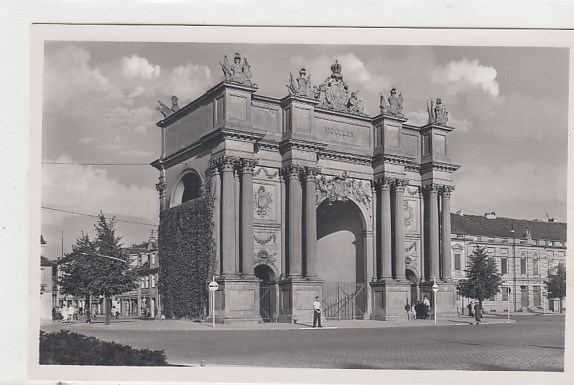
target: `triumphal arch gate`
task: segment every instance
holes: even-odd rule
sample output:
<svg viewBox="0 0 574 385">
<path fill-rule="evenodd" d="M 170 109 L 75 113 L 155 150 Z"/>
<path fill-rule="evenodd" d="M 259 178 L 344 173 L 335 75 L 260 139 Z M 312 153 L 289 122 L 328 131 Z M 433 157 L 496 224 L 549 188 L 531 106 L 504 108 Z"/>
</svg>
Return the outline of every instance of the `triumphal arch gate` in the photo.
<svg viewBox="0 0 574 385">
<path fill-rule="evenodd" d="M 259 321 L 302 322 L 312 319 L 312 304 L 316 295 L 322 299 L 324 317 L 335 319 L 364 318 L 387 320 L 406 318 L 405 305 L 433 297 L 432 284 L 438 283 L 437 303 L 439 313 L 456 313 L 456 298 L 450 249 L 450 194 L 454 190 L 451 174 L 459 168 L 448 159 L 447 135 L 454 129 L 448 126 L 448 113 L 440 98 L 428 104 L 428 123 L 421 127 L 408 124 L 403 114 L 403 97 L 395 88 L 380 95 L 380 114 L 373 117 L 365 114 L 357 92 L 352 92 L 343 77 L 343 68 L 336 60 L 331 67 L 331 75 L 320 84 L 312 84 L 304 68 L 290 77 L 285 98 L 279 99 L 258 95 L 248 60 L 236 54 L 232 64 L 225 59 L 222 64 L 223 80 L 193 102 L 180 108 L 176 97 L 172 97 L 172 106 L 159 105 L 164 117 L 158 124 L 162 131 L 162 156 L 152 164 L 160 170 L 159 190 L 162 210 L 196 197 L 204 183 L 210 183 L 215 202 L 213 219 L 217 266 L 215 272 L 219 288 L 216 293 L 216 316 L 219 321 Z"/>
</svg>

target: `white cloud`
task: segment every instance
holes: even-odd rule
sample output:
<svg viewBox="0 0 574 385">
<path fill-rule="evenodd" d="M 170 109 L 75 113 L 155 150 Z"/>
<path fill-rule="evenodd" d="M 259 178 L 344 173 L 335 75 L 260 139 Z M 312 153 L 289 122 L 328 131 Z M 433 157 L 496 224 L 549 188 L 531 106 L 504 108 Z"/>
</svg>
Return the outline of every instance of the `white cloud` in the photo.
<svg viewBox="0 0 574 385">
<path fill-rule="evenodd" d="M 120 106 L 115 106 L 108 109 L 104 114 L 104 121 L 117 130 L 117 128 L 132 131 L 138 133 L 144 133 L 148 128 L 153 127 L 154 123 L 157 119 L 155 119 L 155 110 L 147 106 L 143 106 L 135 108 Z"/>
<path fill-rule="evenodd" d="M 184 66 L 179 66 L 171 70 L 164 84 L 161 88 L 161 92 L 167 95 L 175 95 L 182 101 L 190 101 L 198 97 L 213 85 L 211 70 L 207 66 L 188 63 Z"/>
<path fill-rule="evenodd" d="M 120 144 L 101 144 L 96 147 L 99 149 L 110 151 L 115 151 L 120 150 L 124 148 L 124 146 Z"/>
<path fill-rule="evenodd" d="M 458 130 L 459 131 L 466 132 L 470 130 L 472 126 L 472 122 L 465 118 L 461 120 L 457 119 L 449 112 L 448 119 L 448 126 L 452 127 Z"/>
<path fill-rule="evenodd" d="M 463 58 L 462 60 L 450 62 L 444 66 L 438 66 L 431 71 L 431 80 L 436 83 L 445 84 L 448 94 L 455 95 L 467 92 L 474 89 L 479 89 L 488 94 L 495 96 L 499 95 L 499 86 L 496 80 L 497 72 L 495 68 L 481 65 L 478 60 L 470 60 Z"/>
<path fill-rule="evenodd" d="M 91 57 L 90 52 L 85 49 L 71 45 L 59 48 L 46 54 L 44 78 L 45 85 L 44 90 L 44 101 L 46 109 L 65 108 L 71 110 L 75 109 L 78 101 L 83 93 L 105 92 L 109 92 L 112 88 L 107 77 L 103 76 L 99 67 L 92 67 L 89 62 Z"/>
<path fill-rule="evenodd" d="M 81 144 L 88 144 L 93 142 L 94 140 L 94 138 L 90 137 L 85 137 L 80 139 L 77 141 Z"/>
<path fill-rule="evenodd" d="M 408 123 L 416 126 L 420 126 L 425 125 L 428 121 L 428 114 L 426 111 L 422 111 L 418 110 L 420 111 L 407 111 L 405 114 L 408 119 Z"/>
<path fill-rule="evenodd" d="M 46 168 L 43 173 L 42 184 L 42 205 L 77 212 L 80 207 L 82 212 L 96 214 L 101 210 L 107 214 L 143 218 L 156 221 L 159 206 L 157 192 L 151 187 L 147 187 L 123 184 L 118 180 L 109 176 L 107 170 L 90 166 L 71 165 Z M 74 161 L 68 156 L 63 154 L 55 161 L 69 163 Z"/>
<path fill-rule="evenodd" d="M 133 55 L 130 57 L 122 57 L 121 60 L 122 73 L 129 79 L 139 78 L 146 79 L 151 79 L 160 75 L 161 70 L 159 65 L 154 65 L 150 64 L 148 60 L 137 55 Z"/>
</svg>

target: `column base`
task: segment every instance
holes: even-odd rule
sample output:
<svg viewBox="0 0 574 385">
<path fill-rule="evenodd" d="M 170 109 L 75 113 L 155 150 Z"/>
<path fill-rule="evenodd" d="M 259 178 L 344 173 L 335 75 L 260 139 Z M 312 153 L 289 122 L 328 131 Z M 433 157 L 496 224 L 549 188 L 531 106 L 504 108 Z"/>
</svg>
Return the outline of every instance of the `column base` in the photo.
<svg viewBox="0 0 574 385">
<path fill-rule="evenodd" d="M 234 323 L 238 322 L 249 323 L 258 323 L 263 322 L 260 314 L 259 301 L 259 281 L 254 277 L 251 279 L 247 279 L 237 276 L 224 276 L 217 279 L 219 287 L 215 294 L 216 298 L 216 308 L 215 313 L 216 323 Z M 211 316 L 208 320 L 212 320 Z"/>
<path fill-rule="evenodd" d="M 298 276 L 292 276 L 284 280 L 279 283 L 280 293 L 280 304 L 279 309 L 278 322 L 299 323 L 312 323 L 313 319 L 313 303 L 316 296 L 322 297 L 322 287 L 323 281 L 317 278 L 305 278 Z"/>
<path fill-rule="evenodd" d="M 408 320 L 408 314 L 405 309 L 405 305 L 410 304 L 411 289 L 411 285 L 409 281 L 395 280 L 388 278 L 383 278 L 375 282 L 371 282 L 371 286 L 373 302 L 372 311 L 369 319 L 390 321 L 393 320 Z"/>
</svg>

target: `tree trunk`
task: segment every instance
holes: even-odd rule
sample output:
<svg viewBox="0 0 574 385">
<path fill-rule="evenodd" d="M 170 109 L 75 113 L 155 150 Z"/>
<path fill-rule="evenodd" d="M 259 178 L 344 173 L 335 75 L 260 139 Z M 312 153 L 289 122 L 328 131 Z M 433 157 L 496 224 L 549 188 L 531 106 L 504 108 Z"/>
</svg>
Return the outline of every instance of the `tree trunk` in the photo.
<svg viewBox="0 0 574 385">
<path fill-rule="evenodd" d="M 105 311 L 106 315 L 105 324 L 108 325 L 110 324 L 111 308 L 111 298 L 106 294 L 104 297 L 104 301 Z"/>
<path fill-rule="evenodd" d="M 563 312 L 563 297 L 560 297 L 559 300 L 559 306 L 560 308 L 559 313 L 562 314 Z"/>
<path fill-rule="evenodd" d="M 91 303 L 90 299 L 91 299 L 90 293 L 87 293 L 86 296 L 86 304 L 84 308 L 84 311 L 87 315 L 87 323 L 91 323 Z"/>
</svg>

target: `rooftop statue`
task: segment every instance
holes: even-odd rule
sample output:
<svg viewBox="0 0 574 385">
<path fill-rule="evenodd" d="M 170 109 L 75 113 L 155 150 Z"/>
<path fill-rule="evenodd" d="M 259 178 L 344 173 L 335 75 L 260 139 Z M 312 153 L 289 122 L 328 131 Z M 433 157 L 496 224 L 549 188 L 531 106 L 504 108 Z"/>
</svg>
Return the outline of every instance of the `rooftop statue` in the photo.
<svg viewBox="0 0 574 385">
<path fill-rule="evenodd" d="M 251 80 L 252 75 L 250 66 L 245 56 L 242 64 L 240 53 L 236 53 L 234 57 L 234 61 L 230 66 L 226 54 L 224 57 L 224 62 L 220 63 L 224 76 L 223 81 L 233 83 L 244 85 L 250 87 L 257 88 L 257 84 L 253 83 Z"/>
<path fill-rule="evenodd" d="M 173 96 L 171 97 L 172 105 L 171 109 L 165 105 L 165 104 L 160 101 L 158 101 L 159 105 L 156 108 L 164 117 L 165 118 L 171 115 L 175 112 L 179 111 L 180 108 L 178 104 L 178 100 L 177 96 Z"/>
<path fill-rule="evenodd" d="M 342 66 L 336 59 L 335 62 L 331 67 L 332 74 L 321 84 L 315 87 L 314 88 L 314 98 L 320 102 L 318 107 L 330 110 L 349 113 L 357 115 L 365 115 L 363 111 L 362 103 L 357 97 L 357 92 L 352 93 L 349 97 L 348 85 L 344 82 L 342 73 Z"/>
<path fill-rule="evenodd" d="M 306 70 L 303 66 L 299 72 L 299 77 L 295 79 L 290 72 L 289 82 L 287 86 L 290 95 L 300 96 L 305 97 L 313 98 L 314 94 L 313 87 L 310 78 L 310 74 L 306 76 Z"/>
<path fill-rule="evenodd" d="M 390 96 L 388 99 L 388 104 L 386 103 L 382 90 L 380 93 L 380 112 L 384 114 L 398 116 L 403 118 L 403 98 L 401 93 L 397 98 L 396 93 L 396 89 L 394 86 L 390 91 Z"/>
<path fill-rule="evenodd" d="M 431 98 L 430 104 L 427 102 L 427 110 L 429 117 L 428 124 L 432 123 L 446 126 L 448 123 L 448 112 L 444 103 L 443 105 L 441 98 L 436 98 L 436 105 Z"/>
</svg>

